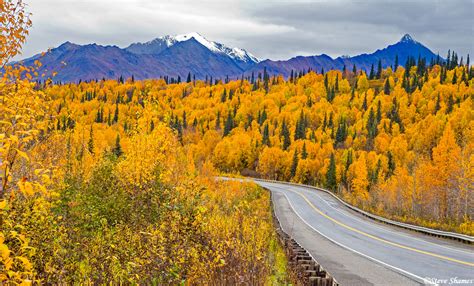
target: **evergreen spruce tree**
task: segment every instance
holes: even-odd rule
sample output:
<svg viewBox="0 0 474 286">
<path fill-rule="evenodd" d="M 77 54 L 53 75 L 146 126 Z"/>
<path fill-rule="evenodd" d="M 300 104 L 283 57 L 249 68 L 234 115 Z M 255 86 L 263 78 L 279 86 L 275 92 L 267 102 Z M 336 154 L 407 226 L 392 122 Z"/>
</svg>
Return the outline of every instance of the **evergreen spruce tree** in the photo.
<svg viewBox="0 0 474 286">
<path fill-rule="evenodd" d="M 281 130 L 281 134 L 280 134 L 283 138 L 283 147 L 282 145 L 283 150 L 287 150 L 291 143 L 290 134 L 289 128 L 288 127 L 285 121 L 286 120 L 283 120 Z"/>
<path fill-rule="evenodd" d="M 377 73 L 376 75 L 377 79 L 381 79 L 382 75 L 382 66 L 381 59 L 379 59 L 378 64 L 378 68 Z"/>
<path fill-rule="evenodd" d="M 118 122 L 119 116 L 119 111 L 118 104 L 117 102 L 114 114 L 113 121 L 114 124 Z"/>
<path fill-rule="evenodd" d="M 377 133 L 377 123 L 376 119 L 375 114 L 372 108 L 371 108 L 369 113 L 369 117 L 367 122 L 367 126 L 366 127 L 368 131 L 368 136 L 370 139 L 374 139 L 376 137 Z"/>
<path fill-rule="evenodd" d="M 395 171 L 396 166 L 395 163 L 392 153 L 389 151 L 387 155 L 388 159 L 388 167 L 387 178 L 393 175 Z"/>
<path fill-rule="evenodd" d="M 186 111 L 183 111 L 183 129 L 187 129 L 188 123 L 187 125 Z"/>
<path fill-rule="evenodd" d="M 331 110 L 331 114 L 330 112 L 328 123 L 328 127 L 332 128 L 334 126 L 333 119 L 333 113 Z"/>
<path fill-rule="evenodd" d="M 330 163 L 327 170 L 326 175 L 326 187 L 330 190 L 334 192 L 335 191 L 337 186 L 336 169 L 335 157 L 333 153 L 332 152 L 330 159 Z"/>
<path fill-rule="evenodd" d="M 441 107 L 440 102 L 440 96 L 439 92 L 437 96 L 437 100 L 436 102 L 434 114 L 435 114 L 439 111 Z"/>
<path fill-rule="evenodd" d="M 115 145 L 112 151 L 115 155 L 116 157 L 120 157 L 123 153 L 122 148 L 120 142 L 120 137 L 118 133 L 117 135 Z"/>
<path fill-rule="evenodd" d="M 388 77 L 385 81 L 384 88 L 384 92 L 386 95 L 390 95 L 390 84 L 389 79 Z"/>
<path fill-rule="evenodd" d="M 93 128 L 91 124 L 90 131 L 90 135 L 89 140 L 87 145 L 89 153 L 94 154 L 94 145 L 93 132 Z"/>
<path fill-rule="evenodd" d="M 336 138 L 335 142 L 336 144 L 341 143 L 342 143 L 346 140 L 347 134 L 347 130 L 346 121 L 343 119 L 339 121 L 338 127 L 336 133 L 335 140 Z"/>
<path fill-rule="evenodd" d="M 307 159 L 308 155 L 306 148 L 306 143 L 304 142 L 303 144 L 301 156 L 302 159 Z M 314 134 L 314 133 L 315 132 L 311 133 Z"/>
<path fill-rule="evenodd" d="M 216 127 L 215 125 L 216 130 L 220 130 L 221 126 L 220 119 L 220 111 L 217 112 L 216 121 Z"/>
<path fill-rule="evenodd" d="M 326 131 L 327 125 L 327 114 L 325 111 L 324 117 L 323 124 L 322 128 L 323 132 Z"/>
<path fill-rule="evenodd" d="M 298 153 L 296 149 L 295 149 L 293 158 L 291 168 L 291 177 L 293 178 L 296 174 L 298 163 Z"/>
<path fill-rule="evenodd" d="M 263 131 L 262 141 L 262 145 L 265 145 L 270 146 L 269 129 L 268 123 L 267 125 L 266 123 Z"/>
<path fill-rule="evenodd" d="M 234 122 L 232 117 L 231 112 L 229 112 L 225 123 L 223 135 L 226 136 L 229 134 L 234 127 Z"/>
<path fill-rule="evenodd" d="M 382 116 L 381 103 L 380 99 L 377 104 L 377 109 L 376 118 L 377 124 L 381 122 Z"/>
<path fill-rule="evenodd" d="M 261 115 L 259 123 L 261 126 L 267 119 L 267 114 L 265 109 L 264 109 Z"/>
<path fill-rule="evenodd" d="M 371 80 L 374 79 L 375 74 L 374 73 L 374 66 L 372 63 L 371 68 L 369 75 L 369 79 Z"/>
<path fill-rule="evenodd" d="M 221 96 L 221 102 L 224 103 L 226 101 L 227 97 L 227 92 L 225 88 Z"/>
<path fill-rule="evenodd" d="M 301 110 L 300 116 L 298 120 L 297 119 L 295 134 L 295 141 L 301 139 L 306 139 L 306 121 L 305 116 L 303 112 L 303 110 Z"/>
<path fill-rule="evenodd" d="M 453 110 L 454 102 L 453 96 L 451 94 L 448 98 L 448 101 L 446 110 L 446 114 L 450 114 Z"/>
</svg>

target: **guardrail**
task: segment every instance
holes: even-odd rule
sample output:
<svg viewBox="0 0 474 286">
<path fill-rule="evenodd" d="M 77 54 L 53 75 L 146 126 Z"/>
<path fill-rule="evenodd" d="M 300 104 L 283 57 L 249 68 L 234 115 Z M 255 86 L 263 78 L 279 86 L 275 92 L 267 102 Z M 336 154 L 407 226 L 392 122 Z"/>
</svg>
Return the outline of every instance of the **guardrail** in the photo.
<svg viewBox="0 0 474 286">
<path fill-rule="evenodd" d="M 246 177 L 245 179 L 256 181 L 268 182 L 273 183 L 277 183 L 296 186 L 301 187 L 322 191 L 329 194 L 341 203 L 352 210 L 376 221 L 414 231 L 438 237 L 456 240 L 465 243 L 470 244 L 474 244 L 474 237 L 467 235 L 437 230 L 405 223 L 395 221 L 375 215 L 360 209 L 346 202 L 337 196 L 333 193 L 325 189 L 308 185 L 301 184 L 282 181 L 270 180 L 254 178 Z"/>
<path fill-rule="evenodd" d="M 335 279 L 326 271 L 323 268 L 298 242 L 289 236 L 281 227 L 281 225 L 274 211 L 273 202 L 273 198 L 271 201 L 272 215 L 275 228 L 277 234 L 281 245 L 284 247 L 286 255 L 288 259 L 288 265 L 291 271 L 289 271 L 291 280 L 297 285 L 308 286 L 337 286 L 339 285 Z M 270 192 L 272 197 L 274 195 Z"/>
</svg>

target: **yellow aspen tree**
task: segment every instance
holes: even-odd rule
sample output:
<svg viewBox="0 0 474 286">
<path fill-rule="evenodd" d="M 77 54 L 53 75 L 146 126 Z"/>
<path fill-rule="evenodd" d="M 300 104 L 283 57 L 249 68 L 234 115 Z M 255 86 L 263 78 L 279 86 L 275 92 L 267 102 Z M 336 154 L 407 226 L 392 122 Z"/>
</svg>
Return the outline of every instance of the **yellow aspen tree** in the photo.
<svg viewBox="0 0 474 286">
<path fill-rule="evenodd" d="M 461 148 L 457 145 L 453 131 L 449 123 L 447 124 L 438 145 L 433 150 L 433 163 L 437 171 L 436 175 L 441 184 L 436 191 L 438 196 L 439 208 L 439 218 L 445 220 L 453 212 L 456 207 L 454 199 L 455 198 L 460 195 L 459 185 L 458 181 L 461 169 L 460 170 L 461 154 Z"/>
</svg>

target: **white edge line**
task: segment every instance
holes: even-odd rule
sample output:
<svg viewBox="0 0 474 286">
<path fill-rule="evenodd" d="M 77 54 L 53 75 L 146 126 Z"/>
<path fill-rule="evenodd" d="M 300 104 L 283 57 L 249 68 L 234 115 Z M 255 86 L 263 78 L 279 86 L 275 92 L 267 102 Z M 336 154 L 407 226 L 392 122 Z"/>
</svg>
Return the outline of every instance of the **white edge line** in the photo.
<svg viewBox="0 0 474 286">
<path fill-rule="evenodd" d="M 346 249 L 366 258 L 373 261 L 390 268 L 401 274 L 404 274 L 405 276 L 414 280 L 417 282 L 420 282 L 426 285 L 438 285 L 427 280 L 417 275 L 389 264 L 355 250 L 343 244 L 338 242 L 322 233 L 311 225 L 303 218 L 299 214 L 294 207 L 286 194 L 282 192 L 278 192 L 284 195 L 294 213 L 307 225 L 312 229 L 330 241 Z"/>
<path fill-rule="evenodd" d="M 395 221 L 379 216 L 370 213 L 360 209 L 346 202 L 331 192 L 327 190 L 320 187 L 313 186 L 295 183 L 283 181 L 268 180 L 260 179 L 254 179 L 254 180 L 271 183 L 285 185 L 307 188 L 308 189 L 313 189 L 324 192 L 330 195 L 347 207 L 372 219 L 388 224 L 393 225 L 407 229 L 411 230 L 418 231 L 432 235 L 440 235 L 444 237 L 444 238 L 455 239 L 455 240 L 460 238 L 471 242 L 473 237 L 466 235 L 455 233 L 442 231 L 414 225 L 409 224 Z"/>
<path fill-rule="evenodd" d="M 337 212 L 349 218 L 356 220 L 374 228 L 389 232 L 398 236 L 412 239 L 439 247 L 447 249 L 447 250 L 460 252 L 464 254 L 472 255 L 474 253 L 459 249 L 458 249 L 443 245 L 434 243 L 433 242 L 412 236 L 392 230 L 388 224 L 382 225 L 378 225 L 373 223 L 374 220 L 372 219 L 369 221 L 363 219 L 356 216 L 351 215 L 338 209 L 331 205 L 317 193 L 319 190 L 314 191 L 310 189 L 303 187 L 296 187 L 309 194 L 314 194 L 322 201 Z M 340 203 L 337 200 L 336 203 Z"/>
</svg>

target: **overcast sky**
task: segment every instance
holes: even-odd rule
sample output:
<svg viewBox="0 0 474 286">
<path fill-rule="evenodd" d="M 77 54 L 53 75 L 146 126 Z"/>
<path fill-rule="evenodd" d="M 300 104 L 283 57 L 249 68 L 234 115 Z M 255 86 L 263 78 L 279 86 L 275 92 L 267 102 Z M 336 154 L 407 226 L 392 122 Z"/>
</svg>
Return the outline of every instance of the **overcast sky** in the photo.
<svg viewBox="0 0 474 286">
<path fill-rule="evenodd" d="M 158 0 L 25 0 L 29 5 L 33 23 L 28 40 L 24 47 L 22 58 L 30 56 L 67 41 L 79 44 L 94 43 L 124 47 L 133 42 L 144 42 L 163 35 L 198 32 L 207 38 L 233 47 L 237 46 L 245 49 L 261 59 L 286 59 L 298 55 L 312 55 L 324 53 L 334 57 L 342 55 L 353 55 L 370 52 L 396 42 L 406 33 L 444 57 L 448 49 L 453 49 L 461 55 L 474 52 L 474 0 L 434 1 L 417 1 L 413 0 L 393 1 L 362 0 L 352 1 L 334 0 L 298 1 L 246 0 L 240 1 Z"/>
</svg>

